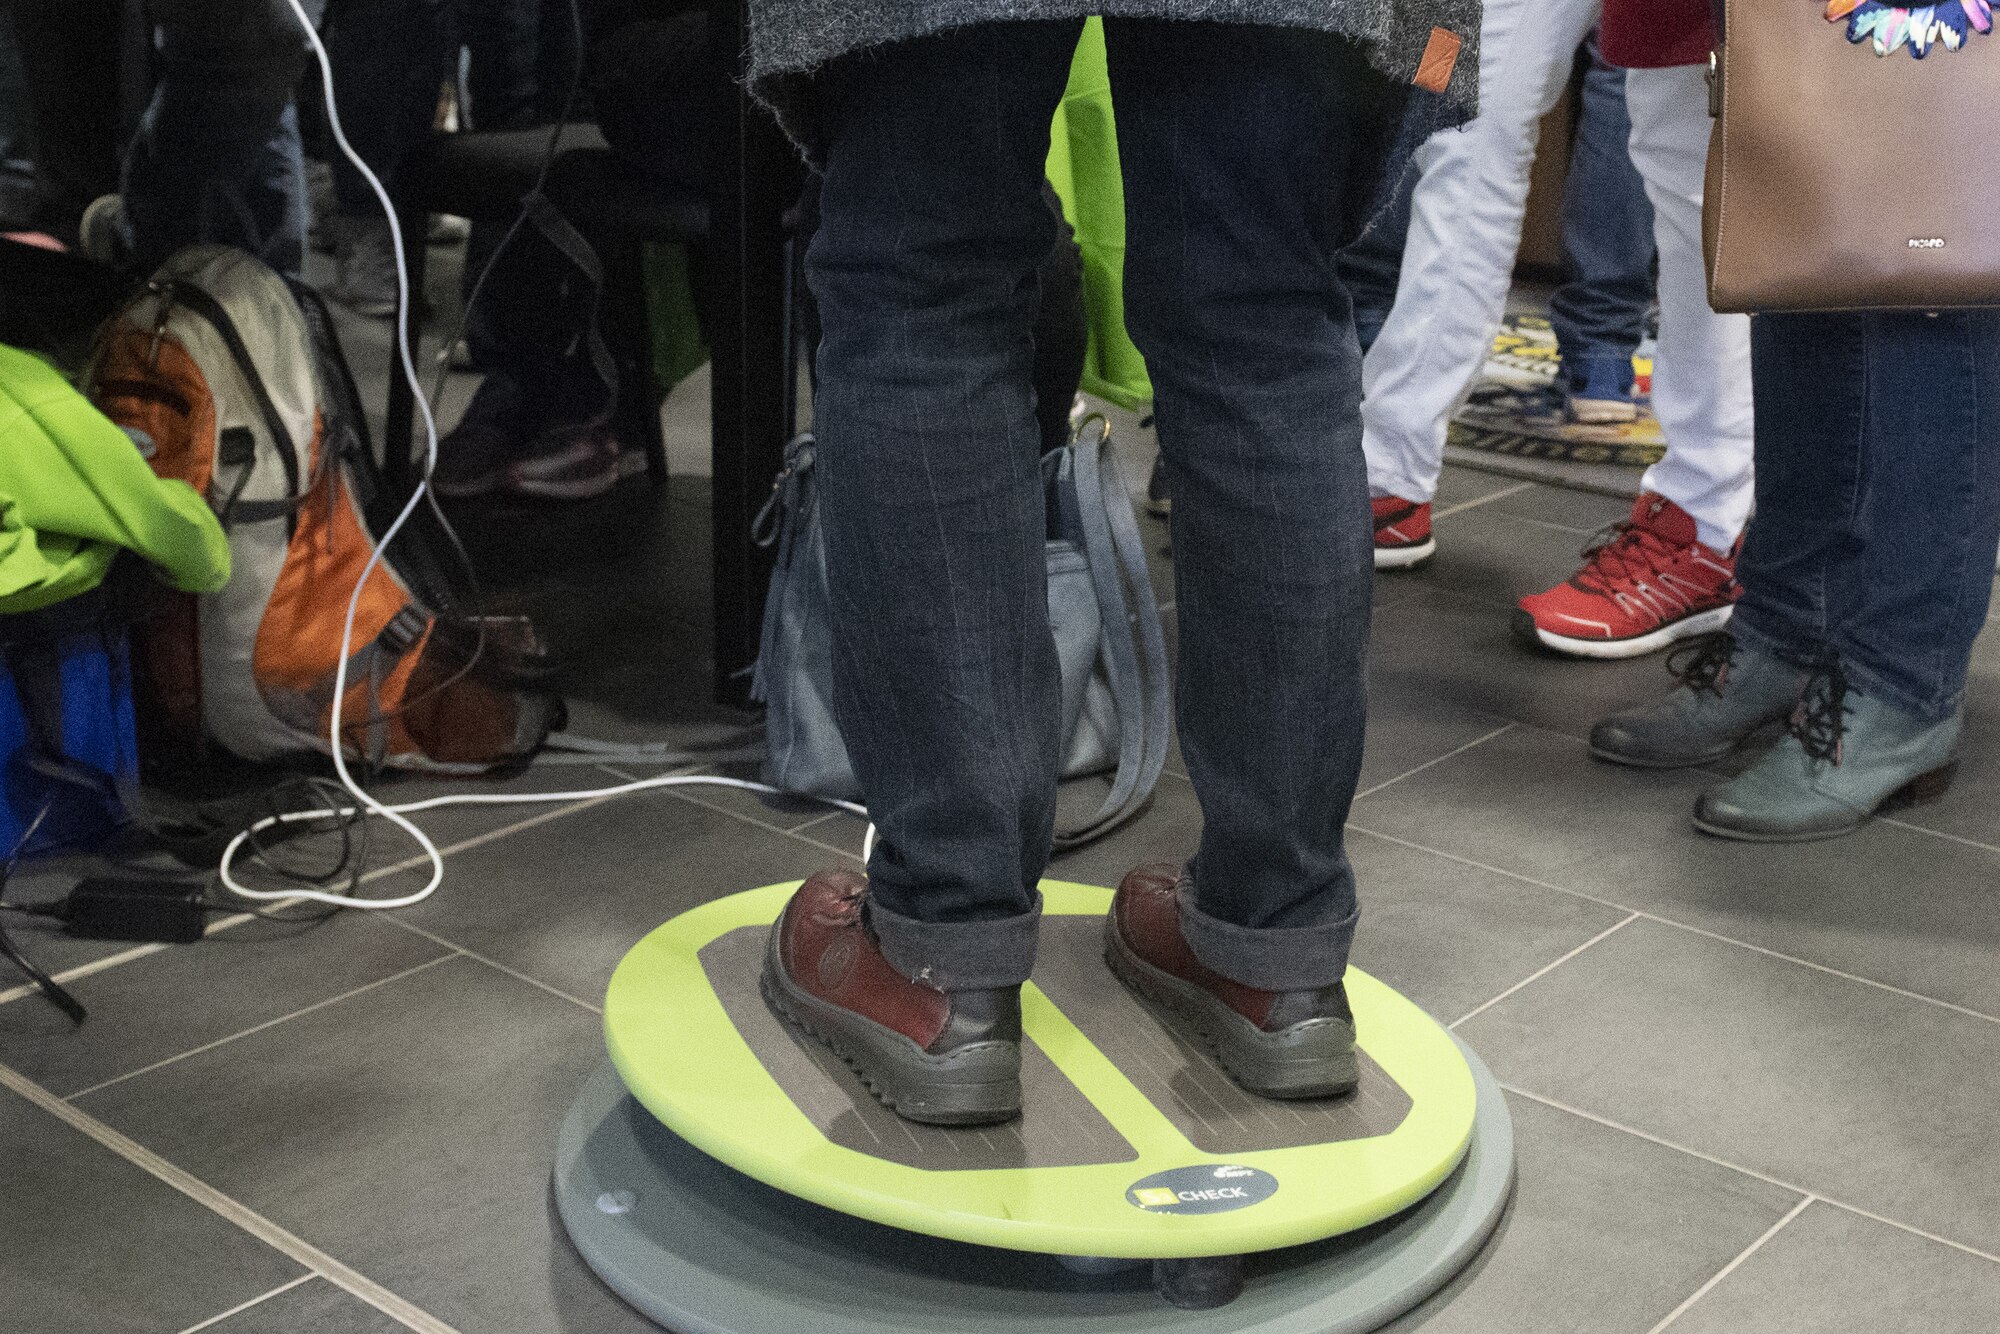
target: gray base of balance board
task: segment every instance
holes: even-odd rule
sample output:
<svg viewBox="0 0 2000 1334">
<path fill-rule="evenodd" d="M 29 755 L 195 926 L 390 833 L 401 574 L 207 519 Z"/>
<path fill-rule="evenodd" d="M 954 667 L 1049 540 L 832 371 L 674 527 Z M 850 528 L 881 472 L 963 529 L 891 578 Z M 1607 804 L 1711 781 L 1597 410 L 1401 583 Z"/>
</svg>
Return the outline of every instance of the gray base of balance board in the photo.
<svg viewBox="0 0 2000 1334">
<path fill-rule="evenodd" d="M 1427 1199 L 1389 1219 L 1346 1236 L 1247 1257 L 1248 1281 L 1240 1297 L 1217 1310 L 1176 1311 L 1155 1292 L 1151 1266 L 1069 1260 L 932 1238 L 837 1213 L 759 1183 L 711 1159 L 662 1126 L 627 1091 L 608 1061 L 590 1078 L 560 1129 L 553 1188 L 563 1225 L 587 1263 L 625 1302 L 677 1334 L 913 1334 L 1059 1331 L 1069 1323 L 1092 1334 L 1361 1334 L 1378 1329 L 1431 1295 L 1472 1260 L 1502 1218 L 1515 1178 L 1511 1118 L 1496 1079 L 1469 1050 L 1479 1105 L 1471 1145 L 1461 1165 Z"/>
</svg>

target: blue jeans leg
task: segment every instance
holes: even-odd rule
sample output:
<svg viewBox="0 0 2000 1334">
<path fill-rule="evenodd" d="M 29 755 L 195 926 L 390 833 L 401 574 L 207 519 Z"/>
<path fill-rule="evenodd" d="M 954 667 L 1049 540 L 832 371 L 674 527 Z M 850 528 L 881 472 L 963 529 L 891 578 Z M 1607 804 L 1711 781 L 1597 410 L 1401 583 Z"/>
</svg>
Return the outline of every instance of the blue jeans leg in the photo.
<svg viewBox="0 0 2000 1334">
<path fill-rule="evenodd" d="M 873 924 L 892 964 L 948 986 L 1004 985 L 1025 979 L 1033 961 L 1037 883 L 1050 851 L 1059 749 L 1059 676 L 1047 605 L 1039 433 L 1031 384 L 1038 269 L 1054 244 L 1058 224 L 1041 191 L 1051 118 L 1064 86 L 1080 20 L 973 26 L 844 58 L 818 80 L 826 138 L 820 226 L 808 249 L 807 273 L 822 319 L 815 418 L 834 645 L 834 711 L 881 837 L 870 865 Z"/>
<path fill-rule="evenodd" d="M 1125 279 L 1128 325 L 1153 377 L 1159 435 L 1175 500 L 1173 530 L 1179 643 L 1177 712 L 1181 743 L 1205 821 L 1182 919 L 1191 946 L 1207 965 L 1244 984 L 1275 989 L 1327 985 L 1342 976 L 1358 910 L 1342 831 L 1359 770 L 1365 719 L 1365 658 L 1372 594 L 1372 531 L 1359 411 L 1361 362 L 1349 298 L 1336 275 L 1336 254 L 1377 189 L 1405 96 L 1370 72 L 1358 51 L 1333 37 L 1295 30 L 1115 18 L 1105 23 L 1110 75 L 1119 110 L 1128 239 Z"/>
<path fill-rule="evenodd" d="M 1738 570 L 1746 592 L 1735 617 L 1736 631 L 1757 646 L 1804 664 L 1831 647 L 1859 688 L 1923 719 L 1942 719 L 1959 708 L 1973 642 L 1985 624 L 2000 528 L 2000 312 L 1947 312 L 1940 314 L 1767 315 L 1756 319 L 1753 332 L 1757 427 L 1757 505 Z"/>
<path fill-rule="evenodd" d="M 1562 212 L 1562 239 L 1568 271 L 1566 281 L 1551 297 L 1551 320 L 1565 365 L 1591 358 L 1630 359 L 1642 341 L 1653 295 L 1652 262 L 1655 248 L 1653 211 L 1628 149 L 1631 127 L 1625 99 L 1625 71 L 1606 66 L 1597 56 L 1592 39 L 1592 69 L 1585 75 L 1580 116 Z"/>
<path fill-rule="evenodd" d="M 1394 306 L 1411 219 L 1412 199 L 1421 174 L 1412 168 L 1403 175 L 1387 207 L 1362 236 L 1339 252 L 1339 274 L 1352 299 L 1358 342 L 1364 356 L 1384 327 Z"/>
<path fill-rule="evenodd" d="M 184 246 L 205 242 L 230 244 L 251 252 L 279 271 L 296 277 L 302 269 L 306 215 L 302 152 L 291 90 L 304 70 L 310 48 L 286 0 L 153 0 L 160 78 L 126 158 L 121 191 L 137 262 L 149 268 Z M 317 19 L 322 0 L 307 0 L 308 16 Z"/>
<path fill-rule="evenodd" d="M 835 712 L 882 836 L 870 868 L 875 928 L 892 963 L 948 986 L 999 985 L 1023 979 L 1032 965 L 1037 882 L 1048 857 L 1058 756 L 1058 673 L 1047 620 L 1043 504 L 1032 388 L 1035 275 L 1057 232 L 1040 192 L 1049 123 L 1079 30 L 1075 22 L 1007 22 L 899 44 L 839 61 L 818 81 L 826 138 L 823 220 L 807 259 L 824 326 L 816 416 L 834 643 Z M 1191 944 L 1210 966 L 1253 986 L 1314 986 L 1341 976 L 1356 913 L 1341 833 L 1360 759 L 1372 537 L 1359 435 L 1359 354 L 1333 256 L 1376 191 L 1402 97 L 1335 40 L 1273 30 L 1112 19 L 1106 29 L 1128 199 L 1127 312 L 1155 375 L 1161 436 L 1174 475 L 1181 640 L 1179 723 L 1207 823 L 1186 918 Z"/>
</svg>

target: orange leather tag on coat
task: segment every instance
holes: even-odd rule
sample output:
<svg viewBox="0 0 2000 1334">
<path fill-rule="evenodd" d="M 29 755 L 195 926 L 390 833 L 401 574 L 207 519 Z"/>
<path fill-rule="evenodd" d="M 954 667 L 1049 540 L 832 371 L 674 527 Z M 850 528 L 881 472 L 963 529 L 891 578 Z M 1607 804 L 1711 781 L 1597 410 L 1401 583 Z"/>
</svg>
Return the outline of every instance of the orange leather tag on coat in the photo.
<svg viewBox="0 0 2000 1334">
<path fill-rule="evenodd" d="M 1416 87 L 1441 95 L 1448 89 L 1463 46 L 1462 38 L 1442 28 L 1433 28 L 1413 81 Z"/>
</svg>

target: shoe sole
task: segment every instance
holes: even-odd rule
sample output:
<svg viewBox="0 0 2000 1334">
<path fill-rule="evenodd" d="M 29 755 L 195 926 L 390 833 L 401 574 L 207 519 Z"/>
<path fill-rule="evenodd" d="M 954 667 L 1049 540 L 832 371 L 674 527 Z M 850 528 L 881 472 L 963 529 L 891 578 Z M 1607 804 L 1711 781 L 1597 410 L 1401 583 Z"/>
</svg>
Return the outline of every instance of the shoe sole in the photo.
<svg viewBox="0 0 2000 1334">
<path fill-rule="evenodd" d="M 931 1056 L 902 1034 L 811 995 L 787 978 L 778 958 L 777 928 L 773 926 L 759 987 L 768 1004 L 784 1022 L 823 1045 L 844 1063 L 881 1104 L 910 1121 L 939 1126 L 972 1126 L 1002 1123 L 1020 1115 L 1022 1101 L 1018 1045 L 1006 1042 L 974 1043 L 946 1057 Z"/>
<path fill-rule="evenodd" d="M 1530 612 L 1516 608 L 1513 623 L 1516 636 L 1525 642 L 1568 656 L 1602 660 L 1620 660 L 1650 655 L 1681 640 L 1720 630 L 1726 625 L 1734 610 L 1733 605 L 1714 608 L 1682 618 L 1641 636 L 1614 640 L 1587 640 L 1558 635 L 1539 626 Z"/>
<path fill-rule="evenodd" d="M 1639 409 L 1634 405 L 1611 402 L 1571 400 L 1569 416 L 1575 424 L 1595 426 L 1630 424 L 1639 420 Z"/>
<path fill-rule="evenodd" d="M 616 487 L 623 474 L 614 468 L 601 475 L 571 482 L 552 482 L 528 481 L 517 478 L 508 478 L 504 487 L 509 493 L 523 498 L 572 501 L 597 498 L 608 493 Z"/>
<path fill-rule="evenodd" d="M 1662 771 L 1698 767 L 1714 763 L 1730 755 L 1743 741 L 1739 738 L 1722 747 L 1697 755 L 1667 759 L 1656 759 L 1631 756 L 1591 746 L 1588 752 L 1596 759 L 1630 768 Z"/>
<path fill-rule="evenodd" d="M 1374 548 L 1374 568 L 1378 570 L 1403 570 L 1413 568 L 1427 561 L 1436 553 L 1437 545 L 1434 538 L 1409 546 L 1386 547 L 1378 546 Z"/>
<path fill-rule="evenodd" d="M 1754 843 L 1803 843 L 1842 837 L 1857 831 L 1877 817 L 1929 804 L 1941 799 L 1950 788 L 1960 763 L 1954 759 L 1944 765 L 1919 776 L 1894 791 L 1874 809 L 1851 823 L 1837 828 L 1799 832 L 1779 832 L 1744 830 L 1712 824 L 1695 815 L 1691 821 L 1699 831 L 1718 838 Z"/>
<path fill-rule="evenodd" d="M 493 472 L 469 481 L 440 483 L 434 477 L 430 483 L 431 490 L 441 499 L 450 500 L 470 500 L 496 493 L 501 488 L 502 478 L 498 472 Z"/>
<path fill-rule="evenodd" d="M 1352 1027 L 1334 1019 L 1309 1020 L 1275 1034 L 1265 1033 L 1212 996 L 1139 958 L 1123 940 L 1112 917 L 1106 916 L 1105 959 L 1114 976 L 1172 1031 L 1209 1052 L 1234 1082 L 1248 1093 L 1279 1100 L 1330 1098 L 1350 1093 L 1360 1081 Z"/>
</svg>

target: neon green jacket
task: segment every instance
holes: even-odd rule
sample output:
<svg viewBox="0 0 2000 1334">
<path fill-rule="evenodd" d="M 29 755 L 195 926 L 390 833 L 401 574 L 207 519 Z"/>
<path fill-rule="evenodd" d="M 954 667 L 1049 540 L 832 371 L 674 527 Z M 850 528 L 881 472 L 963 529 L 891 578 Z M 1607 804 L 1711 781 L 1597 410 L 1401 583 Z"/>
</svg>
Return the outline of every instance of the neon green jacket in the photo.
<svg viewBox="0 0 2000 1334">
<path fill-rule="evenodd" d="M 0 615 L 30 611 L 88 591 L 102 580 L 119 548 L 129 549 L 156 565 L 174 587 L 189 592 L 213 592 L 228 581 L 231 557 L 224 532 L 203 498 L 183 482 L 157 479 L 129 438 L 46 363 L 31 354 L 0 345 Z"/>
<path fill-rule="evenodd" d="M 1094 18 L 1087 23 L 1074 58 L 1070 80 L 1054 121 L 1047 174 L 1062 201 L 1081 251 L 1089 333 L 1082 389 L 1135 412 L 1144 409 L 1153 396 L 1144 361 L 1125 331 L 1122 280 L 1125 250 L 1124 206 L 1116 134 L 1101 22 Z"/>
</svg>

